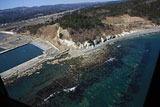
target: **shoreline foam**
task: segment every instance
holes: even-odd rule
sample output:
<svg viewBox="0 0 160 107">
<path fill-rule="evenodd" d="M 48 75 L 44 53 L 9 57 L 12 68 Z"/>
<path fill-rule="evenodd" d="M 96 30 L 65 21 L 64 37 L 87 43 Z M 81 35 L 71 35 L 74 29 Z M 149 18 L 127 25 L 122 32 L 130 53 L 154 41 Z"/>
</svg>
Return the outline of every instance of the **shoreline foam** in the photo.
<svg viewBox="0 0 160 107">
<path fill-rule="evenodd" d="M 127 39 L 135 37 L 142 36 L 154 33 L 156 33 L 160 32 L 160 28 L 155 28 L 157 29 L 147 29 L 135 31 L 132 31 L 129 33 L 130 32 L 126 33 L 119 34 L 117 35 L 122 35 L 121 36 L 111 39 L 99 44 L 95 45 L 95 47 L 91 48 L 84 49 L 80 49 L 70 50 L 69 53 L 74 56 L 75 55 L 82 55 L 91 53 L 100 49 L 101 48 L 102 48 L 107 45 L 111 43 L 126 39 Z M 116 35 L 112 35 L 115 36 L 116 36 Z"/>
</svg>

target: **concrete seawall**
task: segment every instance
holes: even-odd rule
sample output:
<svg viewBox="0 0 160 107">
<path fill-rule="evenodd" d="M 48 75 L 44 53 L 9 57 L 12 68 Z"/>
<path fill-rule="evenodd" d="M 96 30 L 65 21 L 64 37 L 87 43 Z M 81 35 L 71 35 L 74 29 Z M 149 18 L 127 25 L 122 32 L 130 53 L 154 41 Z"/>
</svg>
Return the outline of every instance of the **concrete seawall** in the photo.
<svg viewBox="0 0 160 107">
<path fill-rule="evenodd" d="M 49 42 L 41 39 L 39 38 L 37 39 L 32 41 L 31 44 L 45 51 L 46 51 L 52 48 L 56 48 L 54 49 L 57 50 L 57 48 Z"/>
<path fill-rule="evenodd" d="M 37 40 L 34 40 L 30 43 L 33 45 L 43 50 L 43 54 L 34 58 L 19 65 L 3 72 L 1 73 L 0 74 L 1 78 L 4 80 L 6 80 L 12 77 L 20 77 L 24 75 L 25 73 L 29 73 L 31 68 L 35 67 L 40 64 L 48 60 L 49 59 L 53 59 L 62 54 L 61 53 L 61 52 L 56 50 L 55 46 L 53 46 L 46 41 L 39 39 L 35 39 Z M 7 52 L 13 50 L 13 49 L 9 49 L 11 50 L 5 51 Z M 17 48 L 14 48 L 14 50 L 15 49 Z M 20 47 L 16 47 L 18 48 Z M 3 53 L 5 53 L 4 51 Z"/>
<path fill-rule="evenodd" d="M 28 70 L 29 69 L 33 67 L 38 63 L 43 62 L 45 58 L 45 54 L 41 55 L 30 60 L 19 65 L 8 70 L 3 72 L 0 74 L 2 79 L 4 80 L 12 76 L 14 76 L 18 75 L 23 72 Z"/>
<path fill-rule="evenodd" d="M 29 43 L 39 48 L 44 51 L 48 50 L 47 49 L 47 48 L 41 45 L 34 42 Z"/>
</svg>

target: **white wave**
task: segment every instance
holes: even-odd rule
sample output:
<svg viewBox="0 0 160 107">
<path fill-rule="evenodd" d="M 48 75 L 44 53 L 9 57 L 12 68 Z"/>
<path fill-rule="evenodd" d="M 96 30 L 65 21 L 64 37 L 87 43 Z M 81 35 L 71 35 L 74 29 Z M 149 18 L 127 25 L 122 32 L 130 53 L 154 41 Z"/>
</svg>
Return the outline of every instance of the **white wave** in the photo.
<svg viewBox="0 0 160 107">
<path fill-rule="evenodd" d="M 46 98 L 45 97 L 44 102 L 48 101 L 52 96 L 53 98 L 53 94 L 51 94 Z"/>
<path fill-rule="evenodd" d="M 122 46 L 120 45 L 117 46 L 118 48 Z"/>
<path fill-rule="evenodd" d="M 59 94 L 61 92 L 59 91 L 58 91 L 54 93 L 49 95 L 48 97 L 44 99 L 44 102 L 48 101 L 50 98 L 54 97 L 55 94 Z"/>
<path fill-rule="evenodd" d="M 106 61 L 105 62 L 105 63 L 114 61 L 116 59 L 114 58 L 110 58 Z"/>
<path fill-rule="evenodd" d="M 113 45 L 114 43 L 115 42 L 110 42 L 109 45 Z"/>
<path fill-rule="evenodd" d="M 62 90 L 65 92 L 69 92 L 67 93 L 74 91 L 76 91 L 74 90 L 78 87 L 76 85 L 75 87 L 64 89 Z"/>
</svg>

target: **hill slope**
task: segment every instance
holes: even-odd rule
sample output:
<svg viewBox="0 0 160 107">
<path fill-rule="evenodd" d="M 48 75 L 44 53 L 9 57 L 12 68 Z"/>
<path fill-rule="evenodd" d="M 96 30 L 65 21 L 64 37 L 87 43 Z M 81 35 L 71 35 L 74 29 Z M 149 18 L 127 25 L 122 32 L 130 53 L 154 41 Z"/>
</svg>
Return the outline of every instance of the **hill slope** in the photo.
<svg viewBox="0 0 160 107">
<path fill-rule="evenodd" d="M 129 31 L 134 30 L 153 28 L 157 27 L 160 23 L 160 1 L 158 0 L 128 0 L 130 1 L 120 2 L 115 2 L 107 4 L 99 4 L 93 7 L 81 10 L 65 16 L 55 21 L 54 23 L 58 23 L 58 26 L 62 29 L 68 32 L 70 39 L 67 39 L 74 42 L 78 45 L 87 41 L 91 43 L 95 40 L 100 40 L 101 38 L 105 38 L 106 36 L 118 34 L 120 33 Z M 48 36 L 41 30 L 37 29 L 38 33 L 37 32 L 36 37 L 41 37 L 41 34 Z M 64 36 L 65 37 L 66 35 L 62 33 L 61 35 L 62 37 Z M 27 29 L 23 30 L 26 31 Z M 46 29 L 47 31 L 47 26 Z"/>
<path fill-rule="evenodd" d="M 62 27 L 69 30 L 74 41 L 77 42 L 83 42 L 88 39 L 89 39 L 93 40 L 99 36 L 106 35 L 108 35 L 123 32 L 121 31 L 126 31 L 150 27 L 160 24 L 160 1 L 156 0 L 130 0 L 132 1 L 128 1 L 124 2 L 107 4 L 94 6 L 94 7 L 71 15 L 65 16 L 58 20 L 57 21 L 60 25 Z"/>
</svg>

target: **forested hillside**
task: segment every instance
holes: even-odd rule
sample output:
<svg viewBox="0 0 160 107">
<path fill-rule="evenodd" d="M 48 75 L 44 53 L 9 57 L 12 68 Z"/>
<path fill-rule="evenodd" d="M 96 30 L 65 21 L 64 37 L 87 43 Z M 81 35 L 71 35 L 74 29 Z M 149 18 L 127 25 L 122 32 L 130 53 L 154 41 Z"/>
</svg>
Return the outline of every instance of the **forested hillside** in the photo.
<svg viewBox="0 0 160 107">
<path fill-rule="evenodd" d="M 126 1 L 116 2 L 111 2 L 102 4 L 98 4 L 89 8 L 82 9 L 71 14 L 66 15 L 58 19 L 54 22 L 36 26 L 31 26 L 21 29 L 20 30 L 20 31 L 24 31 L 29 30 L 31 34 L 36 34 L 36 33 L 40 27 L 49 25 L 57 23 L 64 29 L 67 29 L 71 35 L 73 41 L 77 43 L 78 42 L 84 43 L 87 40 L 92 41 L 98 38 L 108 35 L 118 34 L 124 32 L 122 31 L 127 31 L 139 29 L 143 29 L 150 28 L 155 26 L 160 25 L 160 1 L 158 0 L 130 0 Z"/>
</svg>

